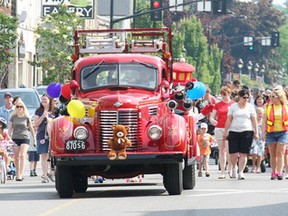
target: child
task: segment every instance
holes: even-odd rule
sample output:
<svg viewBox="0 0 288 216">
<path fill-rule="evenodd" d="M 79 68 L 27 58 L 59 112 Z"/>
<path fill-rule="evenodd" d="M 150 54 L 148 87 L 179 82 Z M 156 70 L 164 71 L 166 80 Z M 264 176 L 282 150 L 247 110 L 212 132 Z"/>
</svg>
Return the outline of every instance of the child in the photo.
<svg viewBox="0 0 288 216">
<path fill-rule="evenodd" d="M 256 109 L 256 113 L 258 125 L 259 140 L 253 140 L 251 148 L 250 153 L 252 156 L 252 168 L 251 172 L 254 173 L 261 173 L 261 168 L 260 168 L 262 160 L 263 160 L 263 156 L 265 152 L 265 142 L 261 140 L 262 136 L 262 132 L 261 127 L 262 129 L 262 123 L 264 108 L 260 107 L 257 107 Z"/>
<path fill-rule="evenodd" d="M 209 167 L 208 162 L 209 164 L 209 159 L 211 152 L 211 147 L 210 149 L 211 142 L 217 142 L 213 138 L 208 132 L 207 134 L 208 129 L 208 125 L 205 123 L 201 123 L 200 128 L 200 134 L 197 135 L 197 142 L 200 149 L 200 159 L 199 168 L 198 177 L 202 177 L 202 168 L 204 164 L 204 166 L 206 173 L 205 172 L 206 177 L 208 177 L 210 176 L 209 171 Z"/>
<path fill-rule="evenodd" d="M 6 129 L 7 125 L 6 120 L 2 117 L 0 117 L 0 144 L 1 142 L 0 149 L 0 153 L 4 158 L 6 164 L 7 170 L 7 172 L 11 171 L 9 169 L 10 159 L 7 150 L 7 145 L 10 140 L 11 142 L 11 139 L 8 134 Z"/>
<path fill-rule="evenodd" d="M 36 171 L 38 160 L 39 162 L 40 156 L 37 152 L 37 148 L 35 143 L 33 142 L 33 138 L 30 132 L 30 143 L 28 151 L 28 158 L 30 165 L 30 176 L 33 177 L 37 176 L 37 175 Z M 35 131 L 37 129 L 34 127 L 34 123 L 32 120 L 32 124 L 34 128 Z"/>
</svg>

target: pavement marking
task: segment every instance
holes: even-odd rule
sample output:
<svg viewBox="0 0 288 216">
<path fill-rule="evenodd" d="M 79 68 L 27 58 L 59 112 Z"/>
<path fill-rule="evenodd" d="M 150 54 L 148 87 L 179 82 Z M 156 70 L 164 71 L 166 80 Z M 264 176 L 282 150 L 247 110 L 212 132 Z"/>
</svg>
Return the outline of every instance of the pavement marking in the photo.
<svg viewBox="0 0 288 216">
<path fill-rule="evenodd" d="M 79 202 L 82 200 L 78 199 L 74 199 L 58 206 L 47 211 L 39 215 L 40 216 L 42 216 L 55 215 L 57 211 L 58 211 L 69 206 L 73 205 L 77 202 Z"/>
<path fill-rule="evenodd" d="M 208 189 L 194 190 L 194 192 L 207 192 L 209 193 L 201 194 L 191 194 L 185 196 L 194 197 L 198 197 L 213 196 L 233 194 L 250 193 L 278 193 L 276 194 L 283 193 L 288 193 L 288 190 L 283 188 L 283 189 L 264 190 L 245 190 L 241 189 L 237 190 L 225 189 Z"/>
</svg>

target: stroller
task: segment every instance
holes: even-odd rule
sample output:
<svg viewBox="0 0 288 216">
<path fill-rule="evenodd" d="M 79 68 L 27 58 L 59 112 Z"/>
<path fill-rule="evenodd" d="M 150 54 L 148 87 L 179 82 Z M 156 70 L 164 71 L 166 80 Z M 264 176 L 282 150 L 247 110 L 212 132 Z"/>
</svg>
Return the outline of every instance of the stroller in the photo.
<svg viewBox="0 0 288 216">
<path fill-rule="evenodd" d="M 12 162 L 13 154 L 12 148 L 14 144 L 15 143 L 10 143 L 7 141 L 0 141 L 0 183 L 5 184 L 7 179 L 13 180 L 16 175 L 16 170 L 13 161 Z M 7 167 L 7 160 L 9 164 Z"/>
</svg>

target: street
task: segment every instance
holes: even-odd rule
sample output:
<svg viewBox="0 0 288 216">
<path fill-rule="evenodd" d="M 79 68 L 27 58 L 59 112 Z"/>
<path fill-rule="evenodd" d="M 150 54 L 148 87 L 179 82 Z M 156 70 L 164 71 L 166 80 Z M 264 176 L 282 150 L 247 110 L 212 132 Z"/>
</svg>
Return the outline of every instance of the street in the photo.
<svg viewBox="0 0 288 216">
<path fill-rule="evenodd" d="M 169 196 L 162 183 L 162 176 L 158 175 L 146 175 L 141 183 L 126 183 L 124 179 L 111 180 L 107 180 L 102 184 L 95 184 L 90 178 L 89 183 L 90 186 L 86 193 L 74 194 L 73 199 L 60 199 L 54 187 L 54 183 L 50 182 L 46 184 L 41 183 L 41 176 L 33 177 L 28 176 L 28 168 L 23 182 L 19 182 L 8 180 L 8 183 L 0 185 L 1 214 L 6 216 L 13 215 L 27 215 L 31 216 L 38 215 L 44 216 L 53 215 L 118 215 L 135 215 L 139 216 L 164 215 L 234 215 L 283 215 L 288 209 L 288 180 L 278 181 L 274 181 L 270 180 L 270 168 L 268 168 L 266 173 L 259 174 L 251 173 L 246 173 L 246 180 L 230 179 L 227 174 L 226 180 L 218 180 L 218 165 L 217 167 L 212 159 L 210 162 L 211 173 L 211 177 L 197 177 L 196 182 L 196 186 L 194 190 L 186 190 L 179 196 Z M 41 171 L 38 167 L 38 175 Z"/>
</svg>

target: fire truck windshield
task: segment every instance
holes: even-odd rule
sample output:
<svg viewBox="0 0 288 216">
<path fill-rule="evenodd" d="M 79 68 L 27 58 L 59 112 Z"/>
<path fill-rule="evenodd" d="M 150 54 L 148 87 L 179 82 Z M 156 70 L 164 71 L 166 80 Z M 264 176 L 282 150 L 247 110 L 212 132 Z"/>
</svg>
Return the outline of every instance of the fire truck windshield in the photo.
<svg viewBox="0 0 288 216">
<path fill-rule="evenodd" d="M 154 66 L 147 64 L 138 63 L 132 62 L 134 63 L 107 64 L 103 64 L 92 65 L 82 68 L 80 78 L 81 76 L 81 87 L 83 91 L 88 91 L 93 90 L 98 88 L 121 87 L 142 88 L 146 89 L 153 90 L 157 87 L 157 70 Z"/>
</svg>

